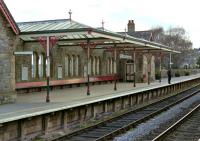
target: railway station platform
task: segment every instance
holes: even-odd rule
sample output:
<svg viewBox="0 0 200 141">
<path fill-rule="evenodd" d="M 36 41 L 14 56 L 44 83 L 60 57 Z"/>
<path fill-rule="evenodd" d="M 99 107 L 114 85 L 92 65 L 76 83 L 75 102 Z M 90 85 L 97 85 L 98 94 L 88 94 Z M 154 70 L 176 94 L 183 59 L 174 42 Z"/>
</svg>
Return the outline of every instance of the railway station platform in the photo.
<svg viewBox="0 0 200 141">
<path fill-rule="evenodd" d="M 86 88 L 85 86 L 81 87 L 76 87 L 63 89 L 59 89 L 51 91 L 50 92 L 50 98 L 51 102 L 46 104 L 45 100 L 46 96 L 46 91 L 30 93 L 28 94 L 18 94 L 18 98 L 16 103 L 10 104 L 1 105 L 0 108 L 0 123 L 8 122 L 14 120 L 25 118 L 51 112 L 58 111 L 64 109 L 69 109 L 75 107 L 92 103 L 109 99 L 111 99 L 127 95 L 130 93 L 136 93 L 151 89 L 153 89 L 164 86 L 169 85 L 166 78 L 161 80 L 163 81 L 160 83 L 157 81 L 153 82 L 149 85 L 146 83 L 137 83 L 135 88 L 134 86 L 133 88 L 133 83 L 117 83 L 117 91 L 113 91 L 113 83 L 108 84 L 96 85 L 91 85 L 91 93 L 88 97 L 86 93 Z M 200 77 L 200 73 L 195 75 L 185 76 L 180 77 L 172 78 L 171 85 L 177 83 Z"/>
</svg>

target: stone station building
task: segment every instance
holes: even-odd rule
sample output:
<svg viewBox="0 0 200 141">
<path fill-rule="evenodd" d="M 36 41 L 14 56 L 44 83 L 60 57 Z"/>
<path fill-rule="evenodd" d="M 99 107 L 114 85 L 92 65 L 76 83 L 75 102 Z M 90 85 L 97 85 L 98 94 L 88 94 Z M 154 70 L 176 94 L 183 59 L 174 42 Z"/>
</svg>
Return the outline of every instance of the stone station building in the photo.
<svg viewBox="0 0 200 141">
<path fill-rule="evenodd" d="M 2 0 L 0 0 L 0 103 L 13 102 L 16 98 L 16 89 L 18 93 L 36 91 L 46 89 L 47 82 L 46 81 L 48 73 L 50 73 L 50 87 L 59 86 L 63 87 L 74 84 L 79 84 L 87 83 L 89 88 L 89 82 L 114 81 L 118 80 L 138 82 L 149 82 L 155 79 L 155 57 L 165 52 L 175 52 L 166 46 L 145 40 L 133 37 L 129 35 L 112 32 L 103 28 L 94 28 L 69 19 L 53 20 L 16 23 L 5 4 Z M 47 59 L 47 53 L 49 50 L 49 63 Z"/>
<path fill-rule="evenodd" d="M 15 57 L 13 53 L 15 50 L 18 43 L 19 38 L 18 37 L 19 31 L 18 27 L 14 21 L 12 17 L 7 8 L 2 0 L 0 0 L 0 104 L 14 101 L 16 99 L 15 84 Z"/>
</svg>

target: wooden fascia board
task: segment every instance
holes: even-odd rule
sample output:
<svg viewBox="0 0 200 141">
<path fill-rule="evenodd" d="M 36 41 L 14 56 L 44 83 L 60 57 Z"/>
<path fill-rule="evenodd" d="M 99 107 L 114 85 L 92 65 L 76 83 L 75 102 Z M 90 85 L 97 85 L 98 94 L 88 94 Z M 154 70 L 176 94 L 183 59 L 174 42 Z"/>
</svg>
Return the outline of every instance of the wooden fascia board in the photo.
<svg viewBox="0 0 200 141">
<path fill-rule="evenodd" d="M 9 23 L 15 34 L 18 35 L 19 33 L 20 32 L 18 27 L 16 23 L 13 18 L 8 9 L 3 1 L 4 0 L 0 0 L 0 8 L 3 14 Z"/>
</svg>

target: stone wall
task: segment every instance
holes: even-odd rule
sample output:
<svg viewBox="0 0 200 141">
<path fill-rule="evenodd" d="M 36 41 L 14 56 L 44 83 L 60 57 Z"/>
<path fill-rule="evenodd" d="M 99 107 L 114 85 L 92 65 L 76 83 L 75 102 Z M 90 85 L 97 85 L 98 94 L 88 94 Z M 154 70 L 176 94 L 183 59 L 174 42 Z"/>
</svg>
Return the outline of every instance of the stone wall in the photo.
<svg viewBox="0 0 200 141">
<path fill-rule="evenodd" d="M 1 12 L 0 13 L 0 104 L 5 103 L 12 102 L 16 99 L 15 86 L 15 58 L 13 53 L 15 49 L 16 44 L 17 44 L 18 37 L 16 36 L 15 35 L 4 16 L 3 16 Z"/>
<path fill-rule="evenodd" d="M 50 56 L 50 79 L 53 80 L 64 79 L 68 79 L 79 78 L 84 77 L 84 69 L 87 65 L 87 57 L 86 50 L 85 50 L 79 46 L 60 46 L 56 45 L 51 51 Z M 40 78 L 37 74 L 34 78 L 32 75 L 32 55 L 17 55 L 16 58 L 16 81 L 19 82 L 28 82 L 37 81 L 41 81 L 45 80 L 45 76 Z M 103 50 L 95 49 L 91 51 L 91 58 L 98 57 L 100 58 L 100 71 L 98 75 L 111 75 L 115 73 L 109 74 L 107 72 L 107 62 L 108 58 L 113 58 L 112 54 L 108 52 L 104 52 Z M 74 56 L 78 56 L 79 58 L 79 64 L 78 69 L 79 67 L 78 77 L 77 75 L 71 76 L 67 76 L 65 73 L 65 57 L 68 57 L 66 56 L 70 57 Z M 17 47 L 17 51 L 33 51 L 37 58 L 41 54 L 43 54 L 45 58 L 45 51 L 43 47 L 38 43 L 40 42 L 23 42 L 25 43 L 22 43 Z M 22 66 L 24 66 L 28 67 L 28 80 L 22 80 Z M 58 67 L 61 66 L 62 68 L 62 78 L 58 78 Z M 94 74 L 96 75 L 90 74 L 93 76 L 97 76 L 97 74 Z"/>
<path fill-rule="evenodd" d="M 142 53 L 136 53 L 135 62 L 136 69 L 135 67 L 136 75 L 136 82 L 147 82 L 148 73 L 148 69 L 147 69 L 148 67 L 147 60 L 146 56 Z M 126 81 L 126 63 L 132 60 L 122 58 L 118 58 L 117 62 L 118 64 L 118 68 L 117 68 L 119 76 L 120 76 L 120 79 L 121 77 L 123 81 Z M 150 73 L 151 77 L 150 75 L 150 81 L 156 80 L 155 79 L 155 57 L 153 56 L 152 55 L 151 60 L 150 66 L 151 66 Z M 128 55 L 131 56 L 131 55 L 132 54 Z"/>
<path fill-rule="evenodd" d="M 136 82 L 143 82 L 143 62 L 144 64 L 143 60 L 144 62 L 143 57 L 141 54 L 137 53 L 136 54 Z"/>
<path fill-rule="evenodd" d="M 143 75 L 143 82 L 147 82 L 148 80 L 148 68 L 149 70 L 148 65 L 147 55 L 148 56 L 146 53 L 144 56 L 143 54 L 143 69 L 142 67 Z M 151 58 L 150 56 L 150 71 L 149 69 L 150 75 L 150 81 L 156 80 L 155 79 L 155 56 L 154 56 L 150 54 Z"/>
<path fill-rule="evenodd" d="M 68 80 L 76 78 L 81 78 L 86 77 L 87 65 L 87 53 L 86 55 L 87 50 L 85 50 L 79 46 L 61 46 L 57 45 L 51 50 L 50 57 L 50 79 L 53 80 L 58 80 L 62 79 L 64 80 Z M 16 58 L 16 81 L 19 82 L 46 81 L 46 78 L 45 73 L 42 78 L 38 74 L 38 73 L 34 76 L 32 76 L 33 66 L 31 62 L 32 62 L 32 55 L 17 55 Z M 111 73 L 108 72 L 108 60 L 112 58 L 113 59 L 115 58 L 114 57 L 112 53 L 104 50 L 96 49 L 91 49 L 91 58 L 99 57 L 100 61 L 99 60 L 100 67 L 99 74 L 95 74 L 91 73 L 90 76 L 95 76 L 93 77 L 99 76 L 114 75 L 114 71 Z M 148 73 L 147 72 L 147 59 L 145 54 L 137 53 L 136 54 L 136 82 L 147 82 Z M 21 41 L 17 47 L 17 51 L 33 51 L 33 52 L 36 56 L 37 63 L 40 55 L 43 54 L 44 57 L 46 57 L 44 48 L 40 45 L 40 43 L 36 41 L 34 42 L 23 42 Z M 67 75 L 66 72 L 66 57 L 72 58 L 75 56 L 79 56 L 78 75 Z M 124 80 L 126 80 L 126 65 L 127 59 L 120 59 L 118 55 L 117 60 L 117 72 L 120 77 Z M 154 56 L 152 56 L 150 66 L 151 66 L 150 75 L 151 75 L 150 79 L 151 81 L 155 79 L 155 60 Z M 28 79 L 26 80 L 22 80 L 22 67 L 28 67 Z M 62 78 L 58 77 L 59 72 L 58 70 L 60 66 L 62 69 Z M 44 61 L 44 69 L 43 73 L 47 72 L 46 71 L 46 64 L 45 66 L 46 61 Z M 38 72 L 38 67 L 35 66 Z M 113 71 L 114 69 L 114 64 L 113 66 Z"/>
</svg>

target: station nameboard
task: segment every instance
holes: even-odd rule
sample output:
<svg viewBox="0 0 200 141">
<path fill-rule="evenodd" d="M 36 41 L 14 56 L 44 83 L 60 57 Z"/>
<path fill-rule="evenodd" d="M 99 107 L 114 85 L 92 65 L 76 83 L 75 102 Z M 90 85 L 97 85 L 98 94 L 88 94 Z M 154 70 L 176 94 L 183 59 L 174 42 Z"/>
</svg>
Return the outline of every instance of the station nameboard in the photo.
<svg viewBox="0 0 200 141">
<path fill-rule="evenodd" d="M 120 58 L 123 59 L 132 59 L 132 56 L 123 54 L 120 54 Z"/>
</svg>

